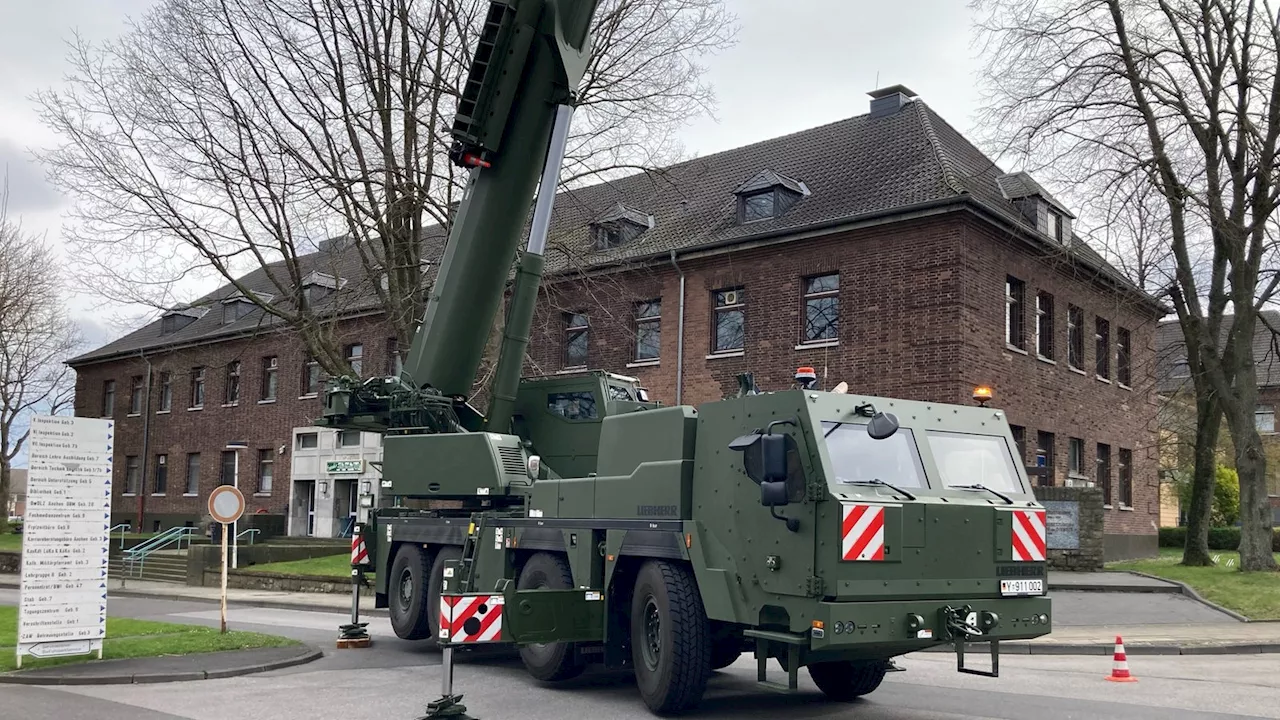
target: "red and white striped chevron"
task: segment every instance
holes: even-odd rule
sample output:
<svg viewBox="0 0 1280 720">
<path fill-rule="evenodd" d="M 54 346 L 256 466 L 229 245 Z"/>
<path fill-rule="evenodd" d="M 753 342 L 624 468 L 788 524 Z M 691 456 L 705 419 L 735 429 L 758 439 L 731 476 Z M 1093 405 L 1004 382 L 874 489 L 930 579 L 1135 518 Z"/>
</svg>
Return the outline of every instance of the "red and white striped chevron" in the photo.
<svg viewBox="0 0 1280 720">
<path fill-rule="evenodd" d="M 362 535 L 358 534 L 354 534 L 352 539 L 351 556 L 351 563 L 353 566 L 357 565 L 368 564 L 369 560 L 368 553 Z"/>
<path fill-rule="evenodd" d="M 1012 514 L 1012 555 L 1014 561 L 1044 561 L 1046 557 L 1046 527 L 1045 510 L 1014 510 Z"/>
<path fill-rule="evenodd" d="M 502 619 L 504 600 L 503 595 L 457 595 L 449 596 L 441 595 L 440 602 L 439 638 L 448 642 L 464 644 L 502 642 Z"/>
<path fill-rule="evenodd" d="M 841 528 L 842 552 L 842 561 L 881 561 L 885 560 L 884 545 L 884 506 L 866 504 L 842 503 L 842 524 Z"/>
</svg>

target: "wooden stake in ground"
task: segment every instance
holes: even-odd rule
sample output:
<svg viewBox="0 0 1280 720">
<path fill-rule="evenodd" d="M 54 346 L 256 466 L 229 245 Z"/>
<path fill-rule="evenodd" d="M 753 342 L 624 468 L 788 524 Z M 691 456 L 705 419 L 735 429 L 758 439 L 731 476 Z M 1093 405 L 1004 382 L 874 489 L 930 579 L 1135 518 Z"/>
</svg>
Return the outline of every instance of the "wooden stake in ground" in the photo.
<svg viewBox="0 0 1280 720">
<path fill-rule="evenodd" d="M 208 502 L 208 510 L 213 519 L 220 523 L 221 549 L 220 616 L 220 630 L 224 635 L 227 631 L 226 614 L 228 558 L 228 541 L 227 536 L 230 525 L 240 518 L 245 508 L 245 501 L 241 492 L 233 486 L 218 486 L 210 495 Z"/>
</svg>

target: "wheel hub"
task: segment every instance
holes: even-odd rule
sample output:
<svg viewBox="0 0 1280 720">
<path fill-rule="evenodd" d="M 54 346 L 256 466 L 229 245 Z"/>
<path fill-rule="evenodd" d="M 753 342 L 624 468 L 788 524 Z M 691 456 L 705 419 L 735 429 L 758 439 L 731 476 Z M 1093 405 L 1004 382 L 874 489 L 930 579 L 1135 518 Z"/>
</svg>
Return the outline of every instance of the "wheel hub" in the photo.
<svg viewBox="0 0 1280 720">
<path fill-rule="evenodd" d="M 411 604 L 413 593 L 412 573 L 407 569 L 402 571 L 399 583 L 399 597 L 401 608 L 406 608 Z"/>
<path fill-rule="evenodd" d="M 647 666 L 652 670 L 656 670 L 661 656 L 661 617 L 655 599 L 651 596 L 646 599 L 644 611 L 644 641 L 642 647 L 643 655 Z"/>
</svg>

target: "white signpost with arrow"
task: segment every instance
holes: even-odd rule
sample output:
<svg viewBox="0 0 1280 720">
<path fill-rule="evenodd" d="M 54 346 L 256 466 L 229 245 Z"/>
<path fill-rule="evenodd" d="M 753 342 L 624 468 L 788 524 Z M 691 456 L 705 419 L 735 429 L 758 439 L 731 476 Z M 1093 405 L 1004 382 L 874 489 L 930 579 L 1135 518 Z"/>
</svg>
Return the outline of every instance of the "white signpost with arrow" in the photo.
<svg viewBox="0 0 1280 720">
<path fill-rule="evenodd" d="M 28 452 L 29 459 L 27 497 L 24 525 L 16 664 L 20 667 L 24 654 L 39 658 L 97 653 L 100 660 L 105 635 L 114 422 L 106 419 L 37 415 L 31 419 Z"/>
</svg>

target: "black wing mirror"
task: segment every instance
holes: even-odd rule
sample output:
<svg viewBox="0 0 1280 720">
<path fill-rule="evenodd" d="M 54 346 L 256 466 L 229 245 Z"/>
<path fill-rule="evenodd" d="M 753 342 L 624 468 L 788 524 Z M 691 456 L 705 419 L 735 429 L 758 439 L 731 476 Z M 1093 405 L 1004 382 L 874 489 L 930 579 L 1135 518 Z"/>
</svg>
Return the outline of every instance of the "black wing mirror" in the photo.
<svg viewBox="0 0 1280 720">
<path fill-rule="evenodd" d="M 779 481 L 784 481 L 787 477 L 787 455 L 786 436 L 781 434 L 766 434 L 754 433 L 737 438 L 729 444 L 730 449 L 742 452 L 745 473 L 757 484 Z"/>
<path fill-rule="evenodd" d="M 886 439 L 894 435 L 899 428 L 899 423 L 896 417 L 890 413 L 877 412 L 871 419 L 867 426 L 867 433 L 872 439 L 879 440 Z"/>
</svg>

